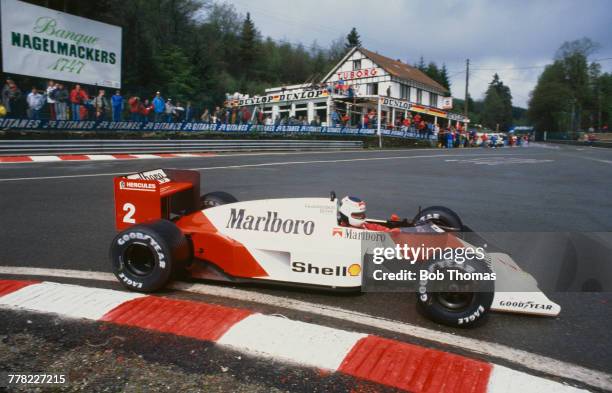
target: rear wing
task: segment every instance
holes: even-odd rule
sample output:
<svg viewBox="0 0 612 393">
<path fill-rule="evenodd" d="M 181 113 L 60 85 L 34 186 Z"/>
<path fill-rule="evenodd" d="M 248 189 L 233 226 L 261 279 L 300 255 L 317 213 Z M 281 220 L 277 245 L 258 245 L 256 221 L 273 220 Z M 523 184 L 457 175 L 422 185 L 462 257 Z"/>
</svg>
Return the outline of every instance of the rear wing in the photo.
<svg viewBox="0 0 612 393">
<path fill-rule="evenodd" d="M 188 214 L 199 209 L 200 185 L 200 172 L 190 170 L 162 169 L 149 171 L 125 175 L 114 178 L 115 219 L 116 230 L 121 231 L 133 225 L 161 218 L 170 220 L 183 215 Z"/>
</svg>

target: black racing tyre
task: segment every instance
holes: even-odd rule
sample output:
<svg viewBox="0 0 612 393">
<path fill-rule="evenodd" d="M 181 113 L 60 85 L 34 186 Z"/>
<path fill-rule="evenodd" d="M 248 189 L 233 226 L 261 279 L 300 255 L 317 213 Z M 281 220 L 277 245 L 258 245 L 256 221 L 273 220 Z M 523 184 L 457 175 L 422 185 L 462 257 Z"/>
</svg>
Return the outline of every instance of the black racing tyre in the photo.
<svg viewBox="0 0 612 393">
<path fill-rule="evenodd" d="M 188 262 L 191 252 L 189 242 L 176 225 L 169 220 L 158 220 L 152 222 L 133 226 L 121 232 L 114 238 L 110 248 L 110 254 L 113 272 L 122 284 L 129 289 L 140 292 L 153 292 L 164 287 L 173 276 L 174 272 L 179 270 L 183 263 Z"/>
<path fill-rule="evenodd" d="M 452 210 L 443 206 L 432 206 L 418 212 L 414 219 L 415 223 L 420 224 L 429 222 L 439 226 L 448 231 L 459 231 L 463 230 L 463 225 L 461 220 L 457 214 Z"/>
<path fill-rule="evenodd" d="M 426 279 L 420 280 L 417 295 L 417 305 L 420 312 L 429 319 L 442 324 L 455 327 L 470 327 L 475 326 L 484 320 L 490 309 L 494 296 L 494 280 L 460 281 Z M 439 271 L 449 279 L 449 270 L 456 270 L 462 273 L 477 273 L 488 274 L 490 279 L 492 271 L 489 266 L 482 260 L 472 260 L 461 263 L 444 261 L 431 261 L 424 264 L 420 269 L 426 269 L 431 275 Z"/>
<path fill-rule="evenodd" d="M 220 191 L 214 191 L 216 192 L 211 192 L 204 195 L 200 197 L 200 209 L 206 209 L 212 207 L 238 202 L 237 198 L 230 194 L 226 192 Z"/>
</svg>

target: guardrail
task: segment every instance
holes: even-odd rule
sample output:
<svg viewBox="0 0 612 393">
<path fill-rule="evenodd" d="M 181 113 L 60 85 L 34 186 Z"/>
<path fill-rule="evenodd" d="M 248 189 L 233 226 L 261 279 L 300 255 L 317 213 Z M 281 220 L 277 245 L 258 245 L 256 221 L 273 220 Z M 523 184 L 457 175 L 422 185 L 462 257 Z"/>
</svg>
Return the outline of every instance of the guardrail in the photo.
<svg viewBox="0 0 612 393">
<path fill-rule="evenodd" d="M 583 146 L 588 146 L 601 147 L 612 148 L 612 141 L 604 141 L 598 140 L 589 142 L 589 141 L 566 140 L 547 139 L 546 142 L 550 143 L 563 144 Z"/>
<path fill-rule="evenodd" d="M 234 139 L 232 140 L 0 140 L 0 155 L 6 156 L 15 155 L 73 154 L 85 154 L 173 153 L 208 152 L 239 151 L 269 151 L 312 150 L 333 149 L 337 150 L 350 149 L 363 149 L 363 141 L 317 140 L 244 140 Z"/>
</svg>

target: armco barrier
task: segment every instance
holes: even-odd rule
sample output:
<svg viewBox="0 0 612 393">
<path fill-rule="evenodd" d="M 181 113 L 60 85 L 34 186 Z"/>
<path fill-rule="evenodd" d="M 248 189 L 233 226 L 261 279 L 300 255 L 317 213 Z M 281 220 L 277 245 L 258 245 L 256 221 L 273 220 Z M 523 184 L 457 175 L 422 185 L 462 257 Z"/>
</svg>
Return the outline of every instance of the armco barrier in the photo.
<svg viewBox="0 0 612 393">
<path fill-rule="evenodd" d="M 359 149 L 363 147 L 363 141 L 311 140 L 239 140 L 232 140 L 0 140 L 0 155 L 5 156 L 29 155 L 64 154 L 100 154 L 123 153 L 178 153 L 201 152 L 240 151 L 264 151 L 342 149 Z"/>
</svg>

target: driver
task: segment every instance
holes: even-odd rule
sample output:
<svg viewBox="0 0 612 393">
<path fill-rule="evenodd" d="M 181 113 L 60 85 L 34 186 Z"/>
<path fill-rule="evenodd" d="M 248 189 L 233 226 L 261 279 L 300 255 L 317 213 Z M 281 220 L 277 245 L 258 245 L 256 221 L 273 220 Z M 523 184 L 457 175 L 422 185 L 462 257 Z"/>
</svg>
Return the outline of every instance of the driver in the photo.
<svg viewBox="0 0 612 393">
<path fill-rule="evenodd" d="M 382 225 L 366 221 L 366 203 L 357 197 L 351 196 L 345 196 L 341 201 L 339 209 L 339 222 L 341 226 L 347 226 L 374 231 L 380 231 L 389 232 L 391 229 Z"/>
</svg>

